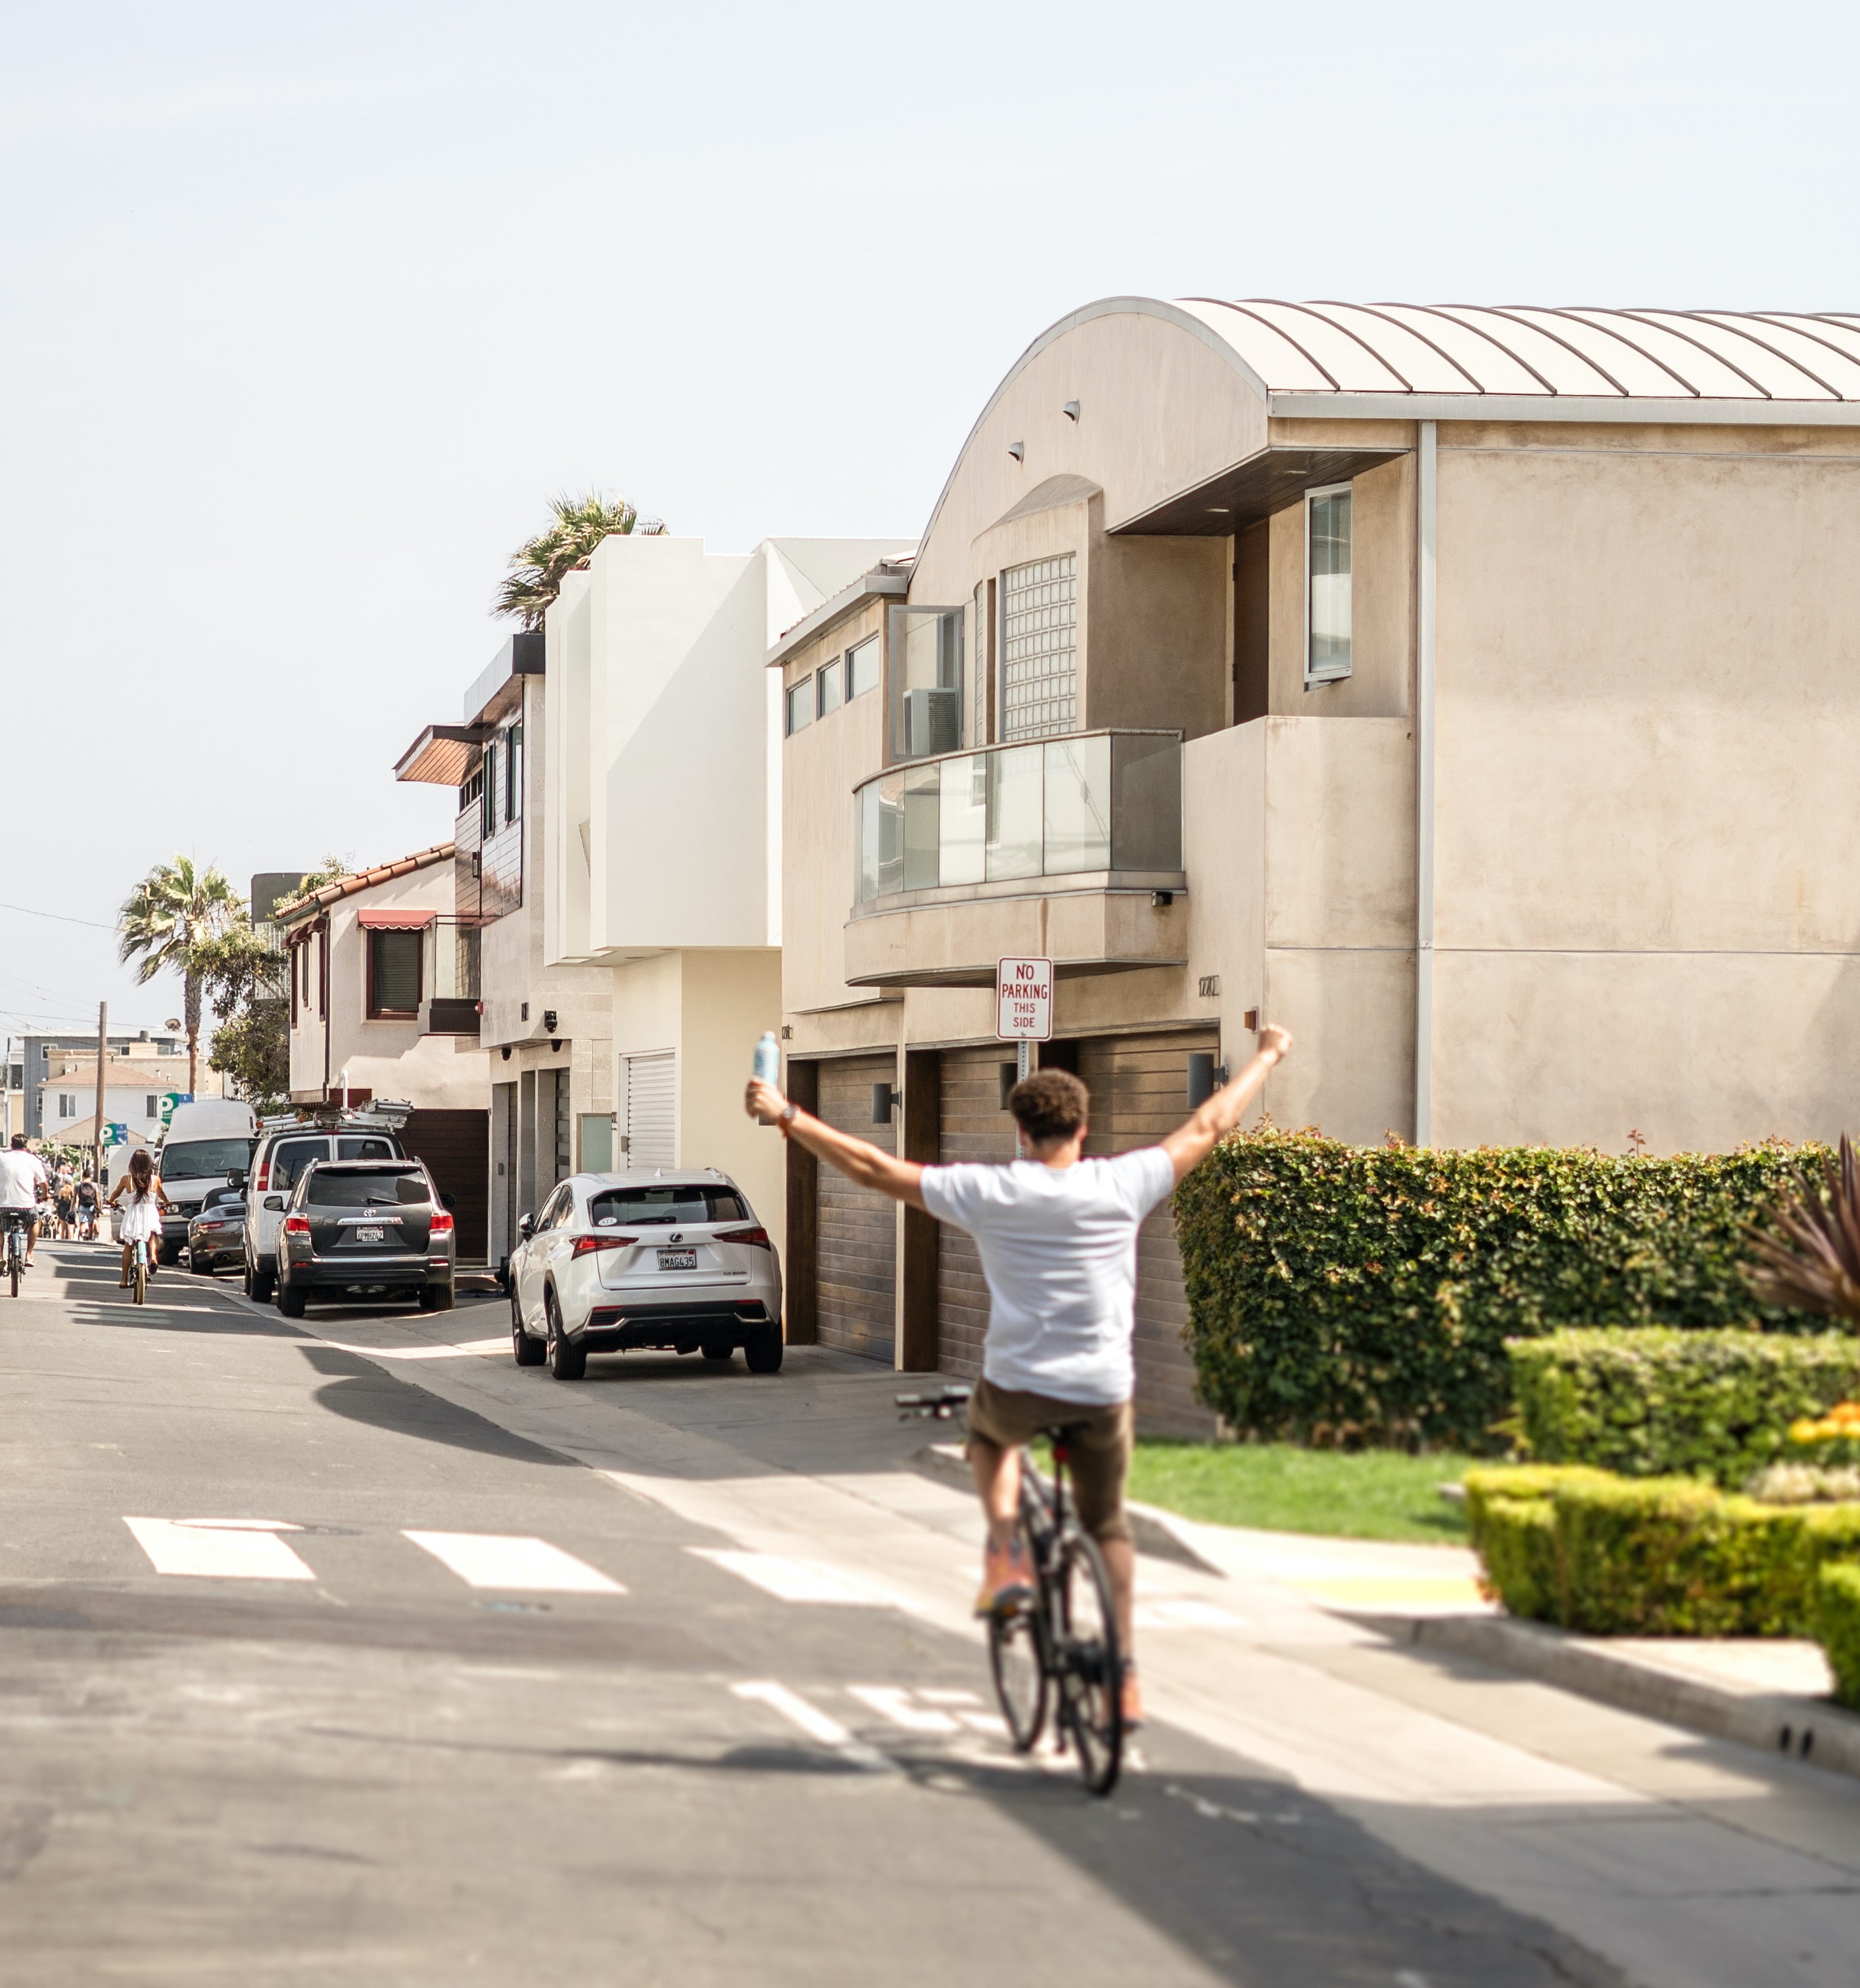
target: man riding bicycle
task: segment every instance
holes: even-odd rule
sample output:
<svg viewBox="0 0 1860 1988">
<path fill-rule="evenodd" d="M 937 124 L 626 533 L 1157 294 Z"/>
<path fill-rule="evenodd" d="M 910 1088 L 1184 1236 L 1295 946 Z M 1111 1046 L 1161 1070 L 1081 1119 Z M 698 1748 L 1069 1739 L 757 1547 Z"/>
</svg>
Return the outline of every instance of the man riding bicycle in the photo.
<svg viewBox="0 0 1860 1988">
<path fill-rule="evenodd" d="M 1080 1522 L 1098 1543 L 1110 1582 L 1123 1651 L 1131 1652 L 1135 1551 L 1123 1500 L 1134 1436 L 1132 1349 L 1138 1229 L 1144 1219 L 1239 1123 L 1292 1040 L 1283 1029 L 1266 1026 L 1250 1063 L 1158 1144 L 1108 1159 L 1084 1158 L 1090 1094 L 1074 1074 L 1043 1070 L 1017 1083 L 1008 1095 L 1023 1157 L 1010 1165 L 928 1165 L 901 1159 L 801 1111 L 770 1084 L 750 1081 L 746 1109 L 856 1182 L 969 1232 L 977 1244 L 991 1300 L 982 1378 L 970 1398 L 969 1458 L 989 1526 L 979 1615 L 1026 1605 L 1033 1579 L 1018 1530 L 1020 1449 L 1035 1436 L 1053 1427 L 1066 1427 Z M 1124 1678 L 1124 1722 L 1130 1728 L 1141 1719 L 1134 1664 Z"/>
<path fill-rule="evenodd" d="M 39 1226 L 37 1211 L 42 1193 L 49 1185 L 49 1177 L 42 1161 L 28 1149 L 26 1134 L 14 1134 L 8 1151 L 0 1153 L 0 1211 L 31 1211 L 31 1219 L 25 1224 L 26 1239 L 25 1267 L 31 1267 Z"/>
</svg>

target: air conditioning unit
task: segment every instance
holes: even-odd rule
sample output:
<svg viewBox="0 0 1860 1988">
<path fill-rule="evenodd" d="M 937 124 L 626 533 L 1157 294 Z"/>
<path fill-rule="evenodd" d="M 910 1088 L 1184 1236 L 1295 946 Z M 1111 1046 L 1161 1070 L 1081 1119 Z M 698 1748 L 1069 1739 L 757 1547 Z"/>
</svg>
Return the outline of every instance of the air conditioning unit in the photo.
<svg viewBox="0 0 1860 1988">
<path fill-rule="evenodd" d="M 910 689 L 904 694 L 905 756 L 918 758 L 956 750 L 960 746 L 960 692 L 954 688 Z"/>
</svg>

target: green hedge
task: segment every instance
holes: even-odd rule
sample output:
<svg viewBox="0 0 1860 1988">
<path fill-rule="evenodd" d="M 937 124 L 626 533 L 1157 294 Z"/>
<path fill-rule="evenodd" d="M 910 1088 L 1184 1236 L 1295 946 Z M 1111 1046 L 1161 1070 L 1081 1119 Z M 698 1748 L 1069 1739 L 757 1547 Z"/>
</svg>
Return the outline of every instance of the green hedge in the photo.
<svg viewBox="0 0 1860 1988">
<path fill-rule="evenodd" d="M 1595 1635 L 1784 1636 L 1813 1634 L 1817 1619 L 1818 1577 L 1826 1564 L 1860 1557 L 1860 1506 L 1771 1506 L 1687 1479 L 1627 1479 L 1585 1468 L 1475 1469 L 1466 1478 L 1469 1527 L 1489 1586 L 1512 1613 Z"/>
<path fill-rule="evenodd" d="M 1520 1148 L 1461 1151 L 1350 1147 L 1315 1134 L 1264 1129 L 1226 1141 L 1178 1188 L 1174 1205 L 1190 1310 L 1189 1334 L 1203 1399 L 1240 1432 L 1314 1442 L 1493 1449 L 1493 1427 L 1511 1405 L 1505 1341 L 1568 1326 L 1730 1327 L 1757 1322 L 1799 1332 L 1811 1324 L 1803 1314 L 1757 1305 L 1742 1280 L 1742 1227 L 1805 1185 L 1818 1192 L 1824 1148 L 1764 1144 L 1729 1155 L 1616 1159 L 1591 1151 Z"/>
<path fill-rule="evenodd" d="M 1534 1458 L 1547 1462 L 1584 1463 L 1635 1477 L 1679 1474 L 1710 1479 L 1723 1488 L 1740 1489 L 1757 1471 L 1777 1461 L 1813 1461 L 1813 1453 L 1788 1442 L 1787 1425 L 1797 1417 L 1817 1416 L 1841 1400 L 1860 1398 L 1860 1338 L 1827 1330 L 1798 1337 L 1747 1330 L 1567 1330 L 1508 1347 L 1521 1431 Z"/>
<path fill-rule="evenodd" d="M 1860 1564 L 1841 1563 L 1823 1569 L 1817 1587 L 1815 1634 L 1824 1648 L 1835 1680 L 1835 1696 L 1842 1703 L 1860 1709 Z"/>
</svg>

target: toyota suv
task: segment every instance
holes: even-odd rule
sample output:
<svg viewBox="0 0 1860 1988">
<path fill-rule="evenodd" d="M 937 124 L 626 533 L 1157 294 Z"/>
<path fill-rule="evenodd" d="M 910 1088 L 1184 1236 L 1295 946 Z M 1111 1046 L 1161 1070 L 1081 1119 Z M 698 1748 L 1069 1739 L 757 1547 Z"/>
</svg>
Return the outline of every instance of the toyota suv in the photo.
<svg viewBox="0 0 1860 1988">
<path fill-rule="evenodd" d="M 455 1303 L 455 1233 L 453 1220 L 424 1165 L 416 1159 L 316 1160 L 299 1174 L 279 1228 L 276 1303 L 285 1317 L 302 1318 L 309 1295 L 378 1294 L 415 1297 L 423 1311 L 449 1310 Z"/>
<path fill-rule="evenodd" d="M 318 1161 L 403 1160 L 407 1157 L 393 1128 L 384 1122 L 372 1127 L 358 1114 L 338 1123 L 322 1126 L 309 1120 L 267 1121 L 262 1125 L 247 1183 L 243 1252 L 245 1294 L 260 1303 L 271 1301 L 276 1280 L 278 1238 L 288 1199 L 307 1168 Z"/>
</svg>

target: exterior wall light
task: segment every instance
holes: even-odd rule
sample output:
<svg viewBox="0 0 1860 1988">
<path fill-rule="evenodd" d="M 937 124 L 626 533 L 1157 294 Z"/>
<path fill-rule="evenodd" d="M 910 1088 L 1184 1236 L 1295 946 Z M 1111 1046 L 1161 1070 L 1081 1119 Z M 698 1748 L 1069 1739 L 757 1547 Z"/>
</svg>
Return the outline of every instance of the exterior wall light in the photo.
<svg viewBox="0 0 1860 1988">
<path fill-rule="evenodd" d="M 1009 444 L 1008 452 L 1017 462 L 1024 460 L 1025 445 L 1023 441 L 1016 441 Z"/>
<path fill-rule="evenodd" d="M 1068 419 L 1076 424 L 1080 418 L 1080 403 L 1075 399 L 1063 404 L 1062 412 Z"/>
</svg>

